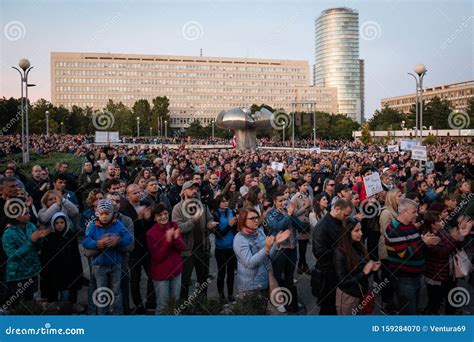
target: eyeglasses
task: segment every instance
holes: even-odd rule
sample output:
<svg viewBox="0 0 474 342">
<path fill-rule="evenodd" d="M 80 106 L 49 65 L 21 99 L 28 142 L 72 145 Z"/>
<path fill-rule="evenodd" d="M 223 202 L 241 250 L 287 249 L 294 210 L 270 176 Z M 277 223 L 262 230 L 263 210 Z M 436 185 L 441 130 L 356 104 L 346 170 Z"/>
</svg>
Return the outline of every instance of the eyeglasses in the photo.
<svg viewBox="0 0 474 342">
<path fill-rule="evenodd" d="M 327 186 L 335 186 L 335 183 L 329 183 L 331 184 L 327 184 Z"/>
<path fill-rule="evenodd" d="M 247 220 L 250 220 L 256 222 L 260 219 L 259 218 L 258 216 L 253 216 L 255 217 L 247 217 Z"/>
</svg>

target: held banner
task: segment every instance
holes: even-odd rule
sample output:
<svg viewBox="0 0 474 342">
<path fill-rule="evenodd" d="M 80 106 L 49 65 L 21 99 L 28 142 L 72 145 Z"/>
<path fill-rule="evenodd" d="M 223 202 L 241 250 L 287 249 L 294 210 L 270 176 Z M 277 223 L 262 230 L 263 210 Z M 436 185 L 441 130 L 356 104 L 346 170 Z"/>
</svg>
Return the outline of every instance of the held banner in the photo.
<svg viewBox="0 0 474 342">
<path fill-rule="evenodd" d="M 276 162 L 272 162 L 271 166 L 274 170 L 281 171 L 283 170 L 283 163 Z"/>
<path fill-rule="evenodd" d="M 401 140 L 400 147 L 401 150 L 411 150 L 413 146 L 421 145 L 419 144 L 421 143 L 417 140 Z"/>
<path fill-rule="evenodd" d="M 100 131 L 96 131 L 95 134 L 95 143 L 116 143 L 120 142 L 119 136 L 119 132 Z"/>
<path fill-rule="evenodd" d="M 388 152 L 391 153 L 399 152 L 399 146 L 397 145 L 387 145 Z"/>
<path fill-rule="evenodd" d="M 413 146 L 411 150 L 412 154 L 412 159 L 414 160 L 427 161 L 427 153 L 426 146 Z"/>
<path fill-rule="evenodd" d="M 367 195 L 367 197 L 369 197 L 373 195 L 383 191 L 379 173 L 374 172 L 370 175 L 363 178 Z"/>
</svg>

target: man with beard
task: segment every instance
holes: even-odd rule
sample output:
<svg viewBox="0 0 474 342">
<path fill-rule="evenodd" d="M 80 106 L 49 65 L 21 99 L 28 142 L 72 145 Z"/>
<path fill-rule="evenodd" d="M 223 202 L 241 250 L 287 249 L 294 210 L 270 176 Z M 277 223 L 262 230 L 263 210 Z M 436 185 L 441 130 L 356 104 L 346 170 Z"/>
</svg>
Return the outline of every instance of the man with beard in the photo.
<svg viewBox="0 0 474 342">
<path fill-rule="evenodd" d="M 343 199 L 338 199 L 334 204 L 330 212 L 323 217 L 318 223 L 312 233 L 313 253 L 318 262 L 317 262 L 314 276 L 318 274 L 321 286 L 318 295 L 318 303 L 320 306 L 320 315 L 336 315 L 336 297 L 337 279 L 334 270 L 333 261 L 334 253 L 342 233 L 343 224 L 350 216 L 352 212 L 353 206 L 351 202 Z"/>
<path fill-rule="evenodd" d="M 196 269 L 197 283 L 201 285 L 207 281 L 209 274 L 209 263 L 210 251 L 209 230 L 215 229 L 219 223 L 214 221 L 210 210 L 200 202 L 197 196 L 198 186 L 191 181 L 188 181 L 183 184 L 181 195 L 183 199 L 173 208 L 172 215 L 172 220 L 176 222 L 180 228 L 183 239 L 186 245 L 186 249 L 181 254 L 183 258 L 183 268 L 180 299 L 186 299 L 189 294 L 189 288 L 193 269 Z M 207 286 L 201 293 L 207 294 Z"/>
</svg>

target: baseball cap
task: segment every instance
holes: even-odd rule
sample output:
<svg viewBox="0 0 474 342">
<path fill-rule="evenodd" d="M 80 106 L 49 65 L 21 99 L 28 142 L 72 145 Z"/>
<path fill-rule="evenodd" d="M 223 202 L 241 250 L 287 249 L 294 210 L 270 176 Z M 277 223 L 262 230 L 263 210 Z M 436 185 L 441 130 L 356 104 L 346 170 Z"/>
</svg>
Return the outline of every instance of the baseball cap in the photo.
<svg viewBox="0 0 474 342">
<path fill-rule="evenodd" d="M 194 187 L 198 188 L 199 187 L 198 184 L 197 184 L 192 181 L 187 181 L 183 184 L 182 188 L 182 192 L 183 191 L 190 188 L 194 186 Z"/>
</svg>

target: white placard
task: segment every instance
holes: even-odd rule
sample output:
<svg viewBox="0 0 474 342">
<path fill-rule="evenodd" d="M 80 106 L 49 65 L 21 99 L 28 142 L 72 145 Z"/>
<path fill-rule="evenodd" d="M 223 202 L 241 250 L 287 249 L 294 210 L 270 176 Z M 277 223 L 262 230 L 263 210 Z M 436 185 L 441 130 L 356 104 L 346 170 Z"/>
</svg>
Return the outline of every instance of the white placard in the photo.
<svg viewBox="0 0 474 342">
<path fill-rule="evenodd" d="M 320 154 L 321 152 L 321 148 L 319 147 L 312 147 L 314 148 L 310 148 L 310 153 L 315 153 L 313 152 Z"/>
<path fill-rule="evenodd" d="M 421 145 L 419 144 L 421 143 L 417 140 L 401 140 L 400 147 L 401 150 L 411 150 L 413 146 Z"/>
<path fill-rule="evenodd" d="M 370 175 L 363 178 L 367 196 L 368 197 L 383 191 L 382 184 L 381 182 L 379 173 L 375 172 Z"/>
<path fill-rule="evenodd" d="M 281 171 L 283 170 L 283 163 L 276 162 L 272 162 L 271 166 L 274 170 Z"/>
<path fill-rule="evenodd" d="M 119 137 L 119 132 L 98 131 L 97 132 L 96 130 L 95 137 L 95 143 L 116 143 L 120 142 Z"/>
<path fill-rule="evenodd" d="M 427 161 L 427 151 L 425 146 L 413 146 L 411 150 L 412 154 L 411 158 L 414 160 Z"/>
<path fill-rule="evenodd" d="M 387 145 L 388 152 L 391 153 L 399 152 L 399 146 L 397 145 Z"/>
</svg>

